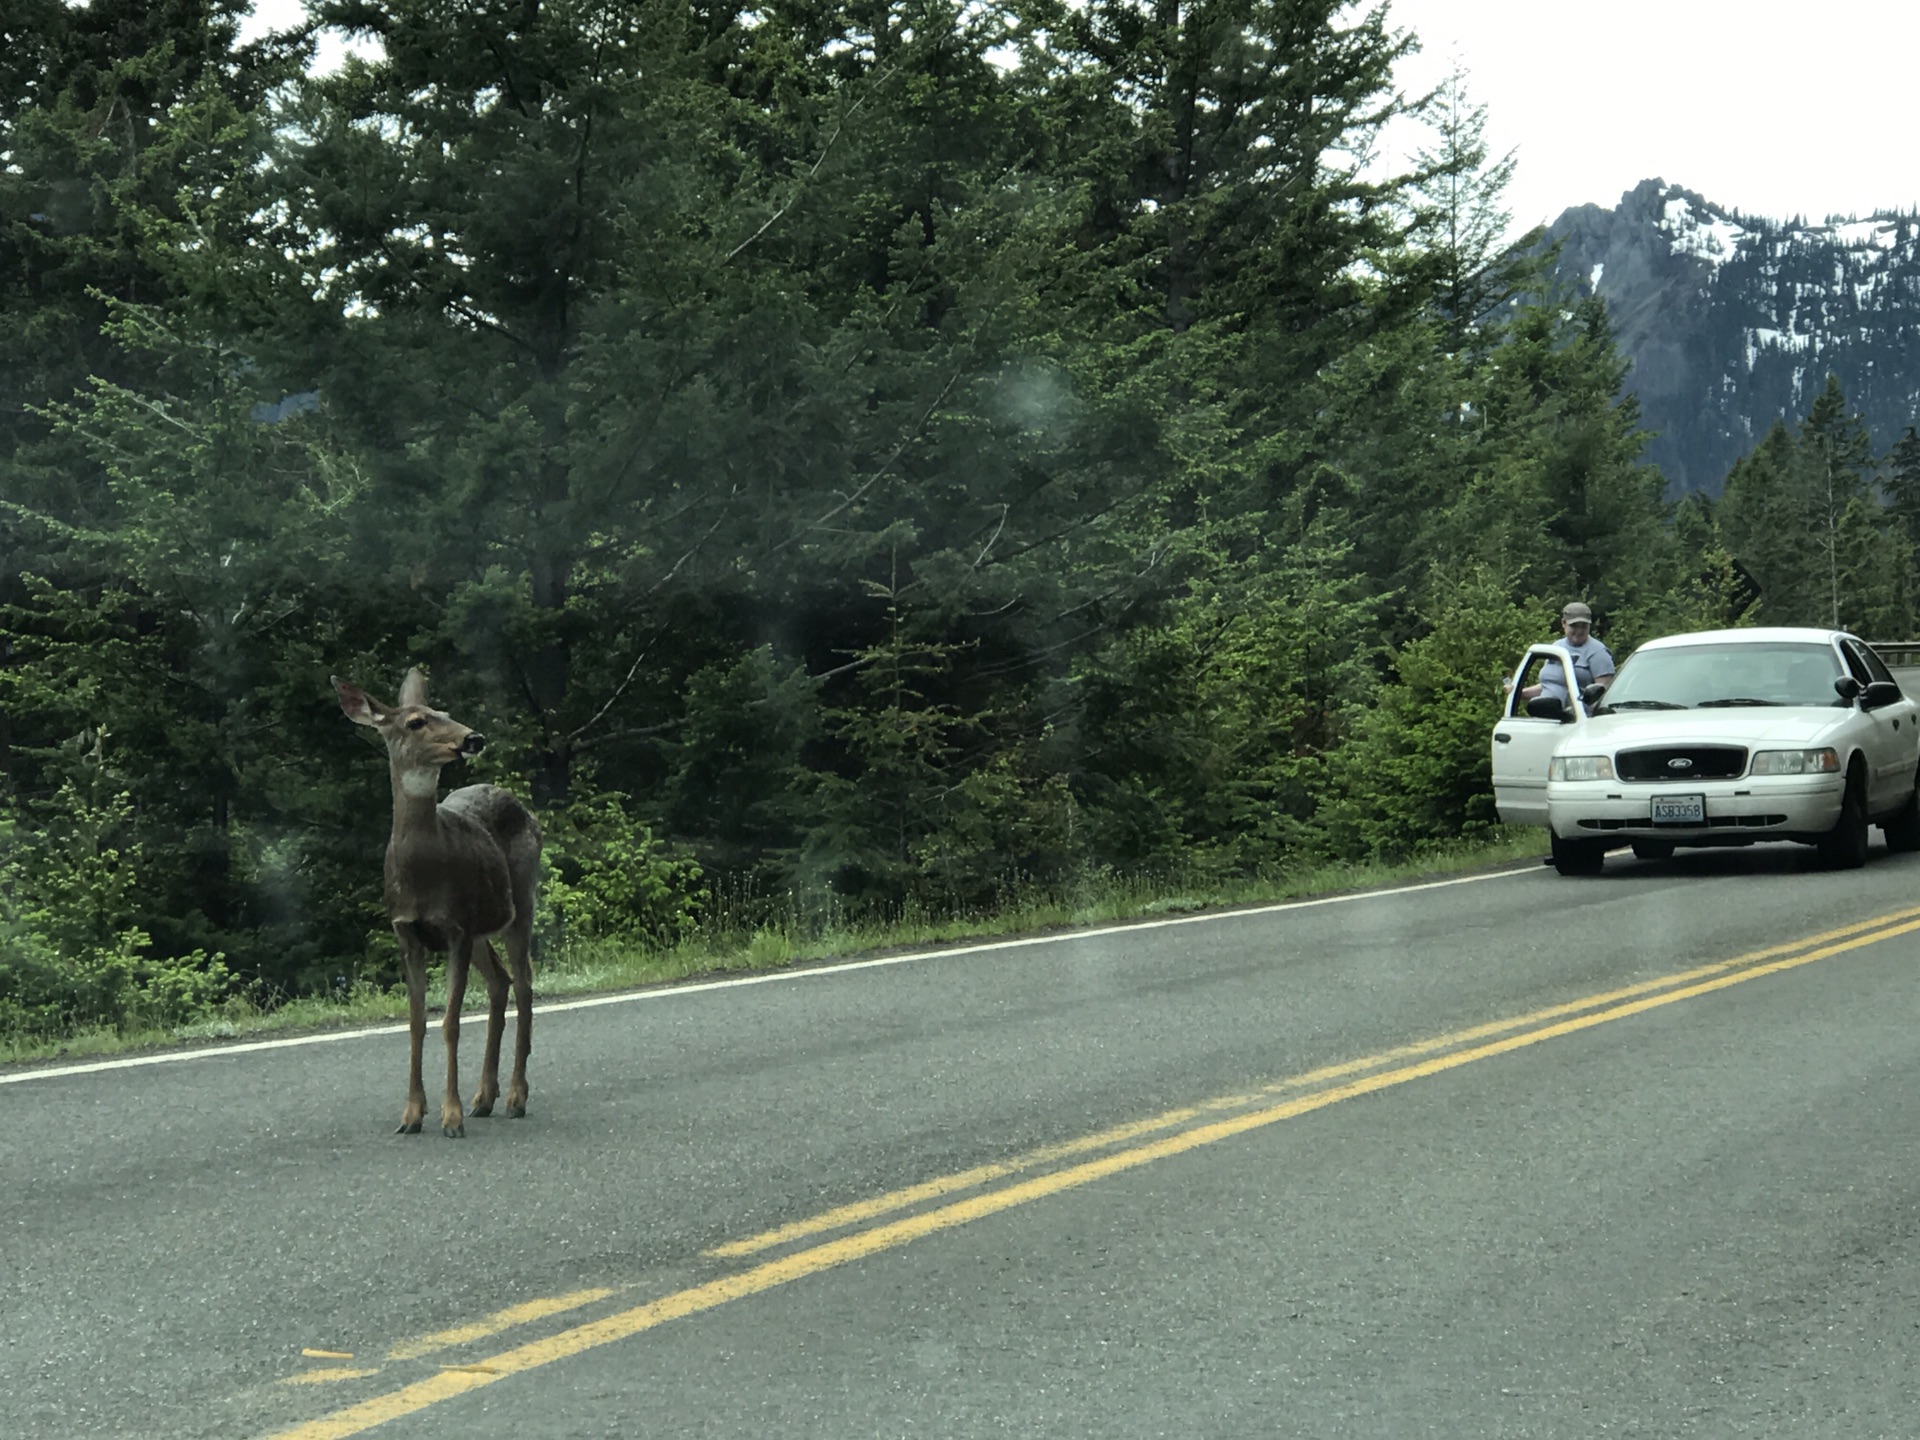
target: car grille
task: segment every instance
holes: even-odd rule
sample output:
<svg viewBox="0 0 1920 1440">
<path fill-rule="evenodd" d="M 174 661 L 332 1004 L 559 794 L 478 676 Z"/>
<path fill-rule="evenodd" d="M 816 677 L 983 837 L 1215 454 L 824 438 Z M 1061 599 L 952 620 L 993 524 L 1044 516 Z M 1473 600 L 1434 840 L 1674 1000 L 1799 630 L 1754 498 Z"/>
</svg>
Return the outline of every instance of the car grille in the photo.
<svg viewBox="0 0 1920 1440">
<path fill-rule="evenodd" d="M 1696 830 L 1700 828 L 1719 829 L 1754 829 L 1785 825 L 1788 818 L 1784 813 L 1763 815 L 1708 815 L 1704 826 L 1659 826 L 1661 830 L 1679 829 Z M 1577 823 L 1581 829 L 1605 831 L 1632 829 L 1646 830 L 1650 822 L 1643 817 L 1632 819 L 1581 819 Z"/>
<path fill-rule="evenodd" d="M 1743 746 L 1695 745 L 1620 751 L 1615 758 L 1615 773 L 1621 780 L 1647 782 L 1690 782 L 1739 777 L 1746 770 L 1748 752 Z"/>
</svg>

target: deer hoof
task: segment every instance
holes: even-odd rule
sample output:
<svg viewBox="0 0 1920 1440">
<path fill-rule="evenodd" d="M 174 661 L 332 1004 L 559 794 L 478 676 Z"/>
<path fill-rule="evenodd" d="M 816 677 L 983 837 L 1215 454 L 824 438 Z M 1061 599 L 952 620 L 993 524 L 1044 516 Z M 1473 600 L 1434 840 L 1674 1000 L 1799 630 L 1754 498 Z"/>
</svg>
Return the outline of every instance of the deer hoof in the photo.
<svg viewBox="0 0 1920 1440">
<path fill-rule="evenodd" d="M 395 1134 L 417 1134 L 421 1132 L 422 1122 L 417 1119 L 410 1122 L 405 1121 L 396 1129 Z"/>
<path fill-rule="evenodd" d="M 447 1138 L 464 1138 L 464 1124 L 443 1124 L 443 1135 Z"/>
<path fill-rule="evenodd" d="M 513 1119 L 524 1118 L 526 1114 L 525 1105 L 513 1105 L 509 1104 L 505 1112 L 506 1118 Z"/>
<path fill-rule="evenodd" d="M 468 1113 L 470 1117 L 486 1118 L 491 1116 L 495 1103 L 491 1100 L 483 1101 L 475 1100 Z"/>
</svg>

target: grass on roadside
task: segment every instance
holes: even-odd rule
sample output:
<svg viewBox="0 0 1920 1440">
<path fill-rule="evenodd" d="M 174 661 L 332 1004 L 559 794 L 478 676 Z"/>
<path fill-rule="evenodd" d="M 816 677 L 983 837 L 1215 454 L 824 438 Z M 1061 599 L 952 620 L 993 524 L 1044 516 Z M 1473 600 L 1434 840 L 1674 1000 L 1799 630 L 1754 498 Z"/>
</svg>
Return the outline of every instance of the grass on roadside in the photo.
<svg viewBox="0 0 1920 1440">
<path fill-rule="evenodd" d="M 831 925 L 810 933 L 797 922 L 759 928 L 751 934 L 703 934 L 668 951 L 599 942 L 574 944 L 544 958 L 536 972 L 536 990 L 542 998 L 618 991 L 712 975 L 766 971 L 835 958 L 1115 923 L 1335 894 L 1485 869 L 1541 855 L 1545 841 L 1539 830 L 1504 828 L 1487 841 L 1434 851 L 1402 863 L 1365 862 L 1322 866 L 1270 878 L 1183 884 L 1163 878 L 1095 874 L 1066 889 L 1032 889 L 990 915 L 902 915 L 889 921 Z M 362 985 L 342 994 L 292 1000 L 265 1009 L 235 998 L 213 1016 L 173 1029 L 91 1030 L 59 1040 L 0 1037 L 0 1063 L 96 1058 L 162 1046 L 405 1021 L 405 991 Z M 465 1014 L 485 1009 L 485 988 L 470 984 Z M 430 989 L 430 1005 L 444 1002 L 443 978 L 436 970 Z"/>
</svg>

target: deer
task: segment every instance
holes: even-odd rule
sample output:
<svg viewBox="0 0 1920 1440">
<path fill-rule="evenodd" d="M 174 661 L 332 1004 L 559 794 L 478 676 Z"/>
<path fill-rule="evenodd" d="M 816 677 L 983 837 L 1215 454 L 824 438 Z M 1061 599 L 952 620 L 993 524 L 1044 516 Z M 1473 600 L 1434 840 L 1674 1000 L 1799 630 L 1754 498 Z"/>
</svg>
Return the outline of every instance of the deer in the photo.
<svg viewBox="0 0 1920 1440">
<path fill-rule="evenodd" d="M 514 1064 L 505 1099 L 506 1118 L 524 1118 L 527 1101 L 526 1063 L 531 1047 L 532 987 L 530 943 L 542 839 L 538 820 L 514 794 L 490 784 L 470 784 L 439 798 L 440 772 L 450 761 L 482 752 L 485 736 L 429 705 L 426 677 L 417 666 L 406 674 L 395 705 L 332 676 L 342 710 L 355 724 L 372 728 L 385 742 L 391 778 L 392 826 L 384 862 L 386 912 L 404 958 L 410 1027 L 410 1056 L 407 1097 L 397 1134 L 420 1134 L 426 1107 L 422 1073 L 428 953 L 447 953 L 447 1002 L 442 1026 L 446 1052 L 446 1084 L 441 1117 L 442 1136 L 461 1139 L 465 1133 L 458 1075 L 458 1043 L 469 964 L 477 964 L 487 986 L 490 1005 L 480 1082 L 469 1113 L 489 1117 L 499 1097 L 498 1066 L 510 982 L 517 1006 Z M 504 962 L 492 943 L 497 936 L 506 952 Z"/>
</svg>

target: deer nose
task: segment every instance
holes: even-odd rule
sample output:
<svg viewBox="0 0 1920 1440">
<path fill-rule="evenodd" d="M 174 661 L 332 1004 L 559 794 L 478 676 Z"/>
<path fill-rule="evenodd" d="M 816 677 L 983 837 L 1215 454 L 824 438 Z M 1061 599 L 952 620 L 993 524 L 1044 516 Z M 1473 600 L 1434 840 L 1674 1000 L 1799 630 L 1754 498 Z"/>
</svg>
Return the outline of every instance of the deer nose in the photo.
<svg viewBox="0 0 1920 1440">
<path fill-rule="evenodd" d="M 459 751 L 462 755 L 476 755 L 482 752 L 485 746 L 485 738 L 481 733 L 474 732 L 468 734 L 460 744 Z"/>
</svg>

